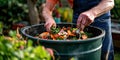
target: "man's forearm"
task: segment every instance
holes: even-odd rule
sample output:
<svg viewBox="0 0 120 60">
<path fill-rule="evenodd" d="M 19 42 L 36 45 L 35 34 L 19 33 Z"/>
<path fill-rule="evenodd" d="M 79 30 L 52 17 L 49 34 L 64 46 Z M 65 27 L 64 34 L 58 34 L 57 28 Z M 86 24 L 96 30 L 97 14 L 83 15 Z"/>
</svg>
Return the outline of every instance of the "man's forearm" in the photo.
<svg viewBox="0 0 120 60">
<path fill-rule="evenodd" d="M 45 21 L 51 19 L 53 19 L 52 15 L 52 11 L 50 11 L 45 7 L 44 6 L 43 11 L 42 13 L 45 20 Z"/>
<path fill-rule="evenodd" d="M 88 11 L 93 12 L 94 16 L 97 17 L 105 13 L 110 10 L 114 7 L 114 0 L 102 0 L 98 5 Z"/>
<path fill-rule="evenodd" d="M 44 5 L 43 12 L 42 12 L 44 19 L 45 17 L 45 21 L 51 19 L 53 19 L 52 14 L 52 12 L 55 6 L 58 1 L 56 0 L 53 1 L 55 2 L 51 2 L 54 0 L 46 0 L 45 7 Z"/>
</svg>

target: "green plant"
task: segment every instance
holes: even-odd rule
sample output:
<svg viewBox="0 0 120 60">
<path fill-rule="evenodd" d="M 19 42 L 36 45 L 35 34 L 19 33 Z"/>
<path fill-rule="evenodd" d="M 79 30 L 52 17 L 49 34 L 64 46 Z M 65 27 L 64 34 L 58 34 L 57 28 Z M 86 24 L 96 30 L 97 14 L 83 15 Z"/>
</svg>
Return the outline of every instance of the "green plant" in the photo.
<svg viewBox="0 0 120 60">
<path fill-rule="evenodd" d="M 111 10 L 112 16 L 113 19 L 117 19 L 120 20 L 120 0 L 115 0 L 115 5 L 113 9 Z"/>
<path fill-rule="evenodd" d="M 64 22 L 72 22 L 72 17 L 73 19 L 72 15 L 73 17 L 73 10 L 71 8 L 65 7 L 63 8 L 57 8 L 57 10 L 61 16 L 61 21 Z"/>
<path fill-rule="evenodd" d="M 19 34 L 15 31 L 10 31 L 9 34 L 9 36 L 5 37 L 7 36 L 1 35 L 0 36 L 0 60 L 51 60 L 51 57 L 47 50 L 42 46 L 39 45 L 35 47 L 31 45 L 33 44 L 31 40 L 27 40 L 28 41 L 26 44 L 26 40 L 22 39 L 24 38 L 21 38 Z"/>
<path fill-rule="evenodd" d="M 0 33 L 1 35 L 3 31 L 2 27 L 3 29 L 3 24 L 0 20 Z"/>
<path fill-rule="evenodd" d="M 28 9 L 26 0 L 0 0 L 0 19 L 3 23 L 5 28 L 10 28 L 11 27 L 11 23 L 12 24 L 15 22 L 23 20 L 26 20 L 28 15 Z"/>
</svg>

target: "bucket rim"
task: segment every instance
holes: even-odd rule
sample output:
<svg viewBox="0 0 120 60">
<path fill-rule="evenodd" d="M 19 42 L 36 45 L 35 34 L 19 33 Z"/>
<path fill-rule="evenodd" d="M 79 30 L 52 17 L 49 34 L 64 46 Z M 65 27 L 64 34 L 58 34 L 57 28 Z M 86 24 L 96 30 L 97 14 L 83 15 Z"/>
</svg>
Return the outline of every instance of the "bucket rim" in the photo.
<svg viewBox="0 0 120 60">
<path fill-rule="evenodd" d="M 50 39 L 48 40 L 34 37 L 30 35 L 25 33 L 26 30 L 32 27 L 39 26 L 40 25 L 44 25 L 44 23 L 40 24 L 37 24 L 29 26 L 23 27 L 21 33 L 26 37 L 32 39 L 30 40 L 38 41 L 36 40 L 43 42 L 56 43 L 80 43 L 85 42 L 94 41 L 101 38 L 105 36 L 105 30 L 102 29 L 94 26 L 88 26 L 91 27 L 95 28 L 101 31 L 102 33 L 100 35 L 90 38 L 85 39 L 87 40 L 54 40 Z M 72 24 L 73 25 L 75 23 L 56 23 L 59 24 Z"/>
</svg>

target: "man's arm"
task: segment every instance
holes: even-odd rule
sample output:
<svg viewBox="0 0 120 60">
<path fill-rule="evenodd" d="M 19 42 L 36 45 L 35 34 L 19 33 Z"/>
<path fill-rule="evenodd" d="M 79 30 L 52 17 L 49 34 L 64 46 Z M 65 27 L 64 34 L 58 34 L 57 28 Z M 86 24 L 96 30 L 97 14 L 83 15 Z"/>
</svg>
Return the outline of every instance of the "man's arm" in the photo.
<svg viewBox="0 0 120 60">
<path fill-rule="evenodd" d="M 114 0 L 102 0 L 98 5 L 92 8 L 91 9 L 84 12 L 79 15 L 77 22 L 77 27 L 81 29 L 79 30 L 83 30 L 85 27 L 86 26 L 90 25 L 94 20 L 95 18 L 105 13 L 110 10 L 114 7 Z"/>
<path fill-rule="evenodd" d="M 53 25 L 56 26 L 56 24 L 52 16 L 52 12 L 54 8 L 58 1 L 59 0 L 46 0 L 45 7 L 44 5 L 43 12 L 42 13 L 45 20 L 45 26 L 47 31 L 50 31 L 50 29 Z"/>
<path fill-rule="evenodd" d="M 52 12 L 56 4 L 57 4 L 58 0 L 46 0 L 45 7 L 44 5 L 43 12 L 42 13 L 45 19 L 46 20 L 47 20 L 51 18 L 52 20 L 53 16 L 52 18 Z"/>
<path fill-rule="evenodd" d="M 97 17 L 107 12 L 113 8 L 114 6 L 114 0 L 102 0 L 98 5 L 88 11 L 93 12 L 94 16 Z"/>
</svg>

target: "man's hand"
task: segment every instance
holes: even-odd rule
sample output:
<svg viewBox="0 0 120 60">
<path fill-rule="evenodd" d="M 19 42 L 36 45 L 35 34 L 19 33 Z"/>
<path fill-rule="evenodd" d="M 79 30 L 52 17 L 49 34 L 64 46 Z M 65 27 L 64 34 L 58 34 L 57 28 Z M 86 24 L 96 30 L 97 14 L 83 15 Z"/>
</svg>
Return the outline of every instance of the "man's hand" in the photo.
<svg viewBox="0 0 120 60">
<path fill-rule="evenodd" d="M 77 23 L 77 28 L 79 28 L 82 32 L 86 26 L 88 26 L 94 21 L 95 17 L 93 13 L 89 11 L 88 11 L 81 13 L 78 18 Z"/>
<path fill-rule="evenodd" d="M 98 17 L 112 9 L 114 6 L 114 0 L 102 0 L 98 5 L 92 8 L 87 11 L 80 14 L 77 21 L 77 27 L 81 30 L 83 30 L 85 27 L 86 26 L 90 25 L 94 20 L 97 16 Z"/>
<path fill-rule="evenodd" d="M 56 24 L 54 20 L 52 19 L 48 19 L 50 20 L 46 20 L 46 22 L 44 26 L 46 27 L 46 30 L 50 32 L 51 27 L 54 26 L 56 27 Z"/>
</svg>

